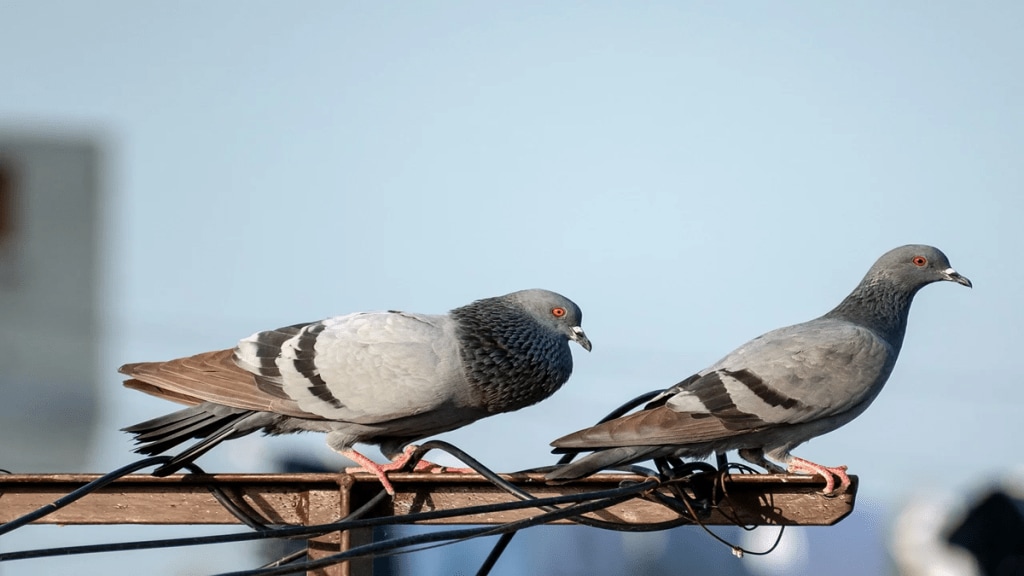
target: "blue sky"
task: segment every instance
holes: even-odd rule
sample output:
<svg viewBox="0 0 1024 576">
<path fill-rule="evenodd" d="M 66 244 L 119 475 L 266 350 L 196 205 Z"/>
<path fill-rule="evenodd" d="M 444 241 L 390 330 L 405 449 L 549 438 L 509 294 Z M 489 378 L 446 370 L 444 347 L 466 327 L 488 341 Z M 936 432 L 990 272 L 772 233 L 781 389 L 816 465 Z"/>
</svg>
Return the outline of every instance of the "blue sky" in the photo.
<svg viewBox="0 0 1024 576">
<path fill-rule="evenodd" d="M 934 243 L 976 284 L 972 291 L 948 284 L 926 288 L 916 299 L 901 360 L 877 402 L 854 422 L 795 451 L 827 465 L 847 464 L 861 479 L 861 495 L 887 510 L 921 489 L 952 490 L 980 487 L 1020 467 L 1022 357 L 1019 352 L 1024 140 L 1024 7 L 1017 3 L 886 2 L 702 3 L 409 3 L 66 3 L 0 2 L 0 129 L 94 135 L 108 145 L 104 254 L 106 345 L 102 374 L 106 421 L 97 434 L 96 467 L 103 470 L 130 461 L 129 442 L 116 429 L 172 407 L 121 388 L 115 368 L 124 362 L 165 359 L 227 346 L 254 331 L 359 310 L 392 308 L 439 313 L 477 298 L 535 286 L 560 291 L 581 305 L 593 353 L 574 348 L 576 372 L 564 389 L 543 404 L 444 436 L 499 471 L 548 464 L 547 442 L 588 424 L 637 393 L 674 384 L 760 332 L 819 316 L 847 294 L 879 254 L 904 243 Z M 225 469 L 258 470 L 267 452 L 300 449 L 327 456 L 321 436 L 296 439 L 244 439 L 227 454 L 209 454 L 202 462 Z"/>
</svg>

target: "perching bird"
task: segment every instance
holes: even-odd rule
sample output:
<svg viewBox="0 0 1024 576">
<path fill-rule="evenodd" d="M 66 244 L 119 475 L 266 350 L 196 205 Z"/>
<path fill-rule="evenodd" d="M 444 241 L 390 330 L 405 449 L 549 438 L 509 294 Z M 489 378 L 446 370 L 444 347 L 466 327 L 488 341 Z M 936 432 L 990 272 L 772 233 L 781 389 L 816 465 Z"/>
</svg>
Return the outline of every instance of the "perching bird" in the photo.
<svg viewBox="0 0 1024 576">
<path fill-rule="evenodd" d="M 925 285 L 939 281 L 952 281 L 971 288 L 971 282 L 952 268 L 946 256 L 934 247 L 910 244 L 887 252 L 872 266 L 858 286 L 832 311 L 811 321 L 771 331 L 739 347 L 717 363 L 671 387 L 655 398 L 642 410 L 554 440 L 555 452 L 595 451 L 548 474 L 550 480 L 575 479 L 606 468 L 662 457 L 704 458 L 711 453 L 738 449 L 741 457 L 772 472 L 821 474 L 826 480 L 825 494 L 833 493 L 835 474 L 844 492 L 850 481 L 843 466 L 828 468 L 791 455 L 790 451 L 805 441 L 838 428 L 862 413 L 879 393 L 895 365 L 905 334 L 910 306 L 915 293 Z"/>
<path fill-rule="evenodd" d="M 135 452 L 156 455 L 192 438 L 204 438 L 152 473 L 158 476 L 169 475 L 222 441 L 260 430 L 270 435 L 312 430 L 326 433 L 328 446 L 377 475 L 390 494 L 394 492 L 385 472 L 403 468 L 414 450 L 413 441 L 464 426 L 486 416 L 516 410 L 544 400 L 565 384 L 574 367 L 568 341 L 573 340 L 589 351 L 592 345 L 581 328 L 582 312 L 572 301 L 554 292 L 535 289 L 479 300 L 443 315 L 422 315 L 395 311 L 358 313 L 257 333 L 240 341 L 237 347 L 164 362 L 128 364 L 119 370 L 130 377 L 125 386 L 192 407 L 125 428 L 140 445 Z M 380 466 L 353 449 L 355 443 L 377 444 L 392 463 Z"/>
</svg>

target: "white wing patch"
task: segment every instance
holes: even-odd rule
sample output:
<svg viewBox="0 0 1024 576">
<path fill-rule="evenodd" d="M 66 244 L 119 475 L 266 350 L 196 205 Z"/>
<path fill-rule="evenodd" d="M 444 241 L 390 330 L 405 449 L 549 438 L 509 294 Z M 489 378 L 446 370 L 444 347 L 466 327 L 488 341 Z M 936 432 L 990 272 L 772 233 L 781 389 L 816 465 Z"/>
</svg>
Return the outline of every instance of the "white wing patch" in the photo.
<svg viewBox="0 0 1024 576">
<path fill-rule="evenodd" d="M 675 394 L 671 398 L 666 401 L 666 405 L 674 411 L 682 413 L 708 413 L 708 408 L 700 399 L 697 395 L 689 391 L 684 390 Z"/>
<path fill-rule="evenodd" d="M 303 409 L 328 419 L 364 423 L 381 422 L 432 410 L 448 402 L 462 390 L 462 371 L 452 324 L 443 317 L 386 312 L 347 315 L 324 320 L 325 328 L 316 337 L 313 358 L 318 376 L 338 404 L 334 405 L 314 394 L 314 382 L 295 368 L 296 347 L 301 335 L 287 341 L 277 362 L 282 376 L 284 390 Z"/>
</svg>

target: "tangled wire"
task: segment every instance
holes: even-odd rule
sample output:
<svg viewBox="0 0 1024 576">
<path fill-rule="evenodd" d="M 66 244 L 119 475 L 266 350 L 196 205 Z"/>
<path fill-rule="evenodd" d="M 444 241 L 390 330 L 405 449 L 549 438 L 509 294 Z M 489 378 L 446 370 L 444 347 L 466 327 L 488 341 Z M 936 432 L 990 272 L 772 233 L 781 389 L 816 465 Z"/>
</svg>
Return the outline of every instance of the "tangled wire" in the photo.
<svg viewBox="0 0 1024 576">
<path fill-rule="evenodd" d="M 663 530 L 683 525 L 696 524 L 738 554 L 769 554 L 779 544 L 783 530 L 767 551 L 751 552 L 728 542 L 709 529 L 704 523 L 713 509 L 722 510 L 717 504 L 728 496 L 725 479 L 731 471 L 754 472 L 750 467 L 728 463 L 720 454 L 717 468 L 703 462 L 687 463 L 671 458 L 655 459 L 657 471 L 634 466 L 622 469 L 644 477 L 643 481 L 625 480 L 617 488 L 538 498 L 504 479 L 458 448 L 445 442 L 431 441 L 419 446 L 408 463 L 410 469 L 431 450 L 447 452 L 516 499 L 508 502 L 371 518 L 363 518 L 388 496 L 383 490 L 345 518 L 326 524 L 302 526 L 270 526 L 237 503 L 217 485 L 208 485 L 208 489 L 222 506 L 253 531 L 247 533 L 125 542 L 4 552 L 0 553 L 0 562 L 57 556 L 133 550 L 191 546 L 270 539 L 308 539 L 339 531 L 411 524 L 437 519 L 524 509 L 538 509 L 538 514 L 503 524 L 444 530 L 430 533 L 395 537 L 359 546 L 325 557 L 300 561 L 307 556 L 307 550 L 298 551 L 255 569 L 225 573 L 218 576 L 266 576 L 301 573 L 357 559 L 405 554 L 486 536 L 501 535 L 477 572 L 478 576 L 488 575 L 518 530 L 562 520 L 609 530 L 638 532 Z M 140 460 L 109 473 L 40 508 L 0 526 L 0 536 L 46 516 L 129 474 L 166 463 L 172 456 L 157 456 Z M 673 511 L 677 517 L 670 520 L 644 524 L 600 520 L 586 515 L 633 499 L 640 498 L 655 502 Z M 638 397 L 609 414 L 604 420 L 618 417 L 652 397 L 656 391 Z M 204 473 L 197 465 L 189 464 L 188 471 L 194 474 Z M 567 454 L 558 464 L 570 462 L 574 454 Z M 754 529 L 733 518 L 733 523 L 749 530 Z"/>
</svg>

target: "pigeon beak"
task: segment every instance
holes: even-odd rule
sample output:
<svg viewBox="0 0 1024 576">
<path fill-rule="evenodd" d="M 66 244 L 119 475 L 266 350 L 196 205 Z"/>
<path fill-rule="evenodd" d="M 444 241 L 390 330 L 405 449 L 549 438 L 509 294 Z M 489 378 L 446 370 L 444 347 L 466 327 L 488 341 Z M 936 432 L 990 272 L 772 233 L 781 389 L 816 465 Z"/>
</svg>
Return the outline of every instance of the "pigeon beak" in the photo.
<svg viewBox="0 0 1024 576">
<path fill-rule="evenodd" d="M 967 277 L 963 276 L 950 267 L 942 271 L 942 275 L 944 280 L 955 282 L 962 285 L 970 288 L 973 287 L 972 282 Z"/>
<path fill-rule="evenodd" d="M 585 334 L 583 330 L 580 326 L 574 326 L 570 329 L 571 333 L 570 338 L 578 343 L 582 347 L 589 352 L 592 348 L 591 342 Z"/>
</svg>

